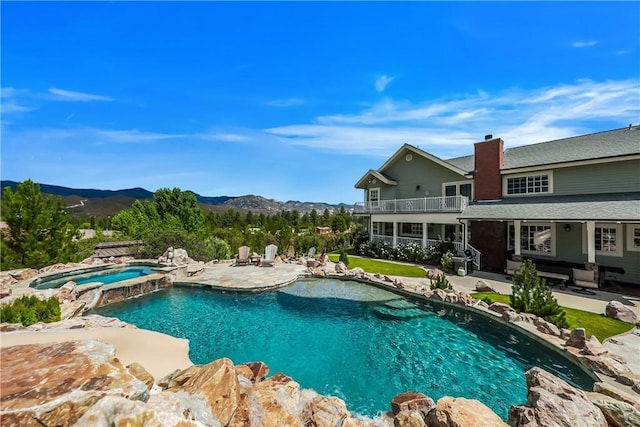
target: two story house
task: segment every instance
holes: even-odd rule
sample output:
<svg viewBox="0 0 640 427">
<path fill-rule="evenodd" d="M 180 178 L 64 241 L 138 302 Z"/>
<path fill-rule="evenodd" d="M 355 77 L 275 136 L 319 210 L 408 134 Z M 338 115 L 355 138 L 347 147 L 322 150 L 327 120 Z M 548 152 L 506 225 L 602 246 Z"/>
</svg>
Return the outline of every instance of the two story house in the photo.
<svg viewBox="0 0 640 427">
<path fill-rule="evenodd" d="M 610 280 L 640 285 L 640 126 L 630 126 L 625 128 L 505 149 L 502 139 L 487 135 L 483 141 L 474 144 L 474 155 L 444 160 L 406 143 L 377 170 L 369 170 L 354 186 L 364 190 L 365 202 L 357 204 L 356 213 L 368 217 L 370 238 L 383 240 L 394 246 L 404 243 L 417 243 L 430 249 L 442 240 L 452 241 L 460 254 L 465 251 L 472 254 L 476 268 L 503 271 L 507 259 L 531 258 L 536 264 L 568 268 L 596 269 L 599 273 L 599 281 Z"/>
</svg>

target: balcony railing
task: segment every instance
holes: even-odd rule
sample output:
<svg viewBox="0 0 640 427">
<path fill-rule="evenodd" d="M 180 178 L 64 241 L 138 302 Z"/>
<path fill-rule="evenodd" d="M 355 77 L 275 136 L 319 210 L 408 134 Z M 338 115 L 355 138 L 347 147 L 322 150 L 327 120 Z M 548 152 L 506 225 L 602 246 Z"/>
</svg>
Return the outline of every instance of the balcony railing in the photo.
<svg viewBox="0 0 640 427">
<path fill-rule="evenodd" d="M 405 199 L 399 199 L 372 201 L 355 203 L 355 213 L 406 213 L 429 212 L 461 212 L 468 206 L 468 200 L 467 196 L 457 195 L 455 196 L 431 197 Z"/>
</svg>

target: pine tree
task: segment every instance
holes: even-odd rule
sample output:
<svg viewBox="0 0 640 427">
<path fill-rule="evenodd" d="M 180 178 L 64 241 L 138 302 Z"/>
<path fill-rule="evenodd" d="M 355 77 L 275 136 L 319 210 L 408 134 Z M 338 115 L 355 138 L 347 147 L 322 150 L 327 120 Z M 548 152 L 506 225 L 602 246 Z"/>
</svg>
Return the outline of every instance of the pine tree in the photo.
<svg viewBox="0 0 640 427">
<path fill-rule="evenodd" d="M 71 244 L 72 234 L 68 218 L 64 210 L 65 205 L 61 197 L 43 196 L 40 190 L 40 186 L 30 179 L 18 184 L 15 193 L 8 187 L 4 188 L 2 203 L 2 216 L 9 228 L 6 238 L 2 238 L 2 270 L 21 267 L 38 268 L 58 262 L 66 261 L 66 250 Z"/>
<path fill-rule="evenodd" d="M 564 311 L 555 298 L 545 280 L 540 278 L 537 273 L 537 268 L 535 264 L 527 259 L 518 270 L 514 273 L 513 280 L 512 293 L 510 297 L 511 306 L 518 312 L 525 312 L 534 314 L 554 324 L 560 328 L 568 328 L 569 326 L 566 320 Z"/>
</svg>

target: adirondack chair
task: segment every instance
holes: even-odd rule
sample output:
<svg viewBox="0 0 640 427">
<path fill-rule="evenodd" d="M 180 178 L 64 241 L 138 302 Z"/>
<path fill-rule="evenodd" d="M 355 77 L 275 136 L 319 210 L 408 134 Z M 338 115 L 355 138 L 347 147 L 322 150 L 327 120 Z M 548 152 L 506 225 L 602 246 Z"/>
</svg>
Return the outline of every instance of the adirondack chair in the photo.
<svg viewBox="0 0 640 427">
<path fill-rule="evenodd" d="M 247 246 L 241 246 L 238 251 L 238 255 L 236 256 L 235 265 L 246 265 L 250 264 L 250 248 Z"/>
<path fill-rule="evenodd" d="M 272 244 L 265 247 L 265 255 L 261 262 L 261 266 L 272 266 L 272 268 L 275 264 L 275 259 L 277 252 L 277 246 Z"/>
<path fill-rule="evenodd" d="M 316 249 L 315 247 L 311 247 L 308 252 L 307 259 L 310 260 L 315 260 L 315 255 Z"/>
</svg>

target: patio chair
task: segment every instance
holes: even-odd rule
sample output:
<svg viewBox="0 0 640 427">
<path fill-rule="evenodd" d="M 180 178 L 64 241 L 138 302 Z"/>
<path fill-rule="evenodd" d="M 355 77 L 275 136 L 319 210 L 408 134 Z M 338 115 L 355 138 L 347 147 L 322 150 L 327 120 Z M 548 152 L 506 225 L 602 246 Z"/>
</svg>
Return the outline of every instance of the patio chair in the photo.
<svg viewBox="0 0 640 427">
<path fill-rule="evenodd" d="M 250 254 L 250 248 L 247 246 L 241 246 L 238 251 L 238 253 L 236 257 L 235 264 L 236 266 L 241 265 L 249 265 L 251 261 Z"/>
<path fill-rule="evenodd" d="M 304 262 L 308 268 L 314 268 L 316 265 L 315 255 L 316 249 L 315 247 L 310 247 L 307 256 L 305 257 Z"/>
<path fill-rule="evenodd" d="M 311 260 L 315 260 L 315 256 L 316 248 L 314 247 L 310 247 L 312 248 L 309 248 L 308 254 L 306 258 Z"/>
<path fill-rule="evenodd" d="M 272 244 L 265 247 L 265 255 L 261 262 L 261 266 L 272 266 L 272 268 L 275 264 L 275 259 L 277 252 L 277 246 Z"/>
<path fill-rule="evenodd" d="M 572 291 L 579 293 L 583 293 L 589 295 L 596 295 L 596 293 L 587 289 L 599 289 L 598 284 L 595 279 L 595 271 L 591 270 L 592 271 L 583 270 L 572 268 L 572 277 L 573 285 L 578 289 L 572 289 Z"/>
</svg>

